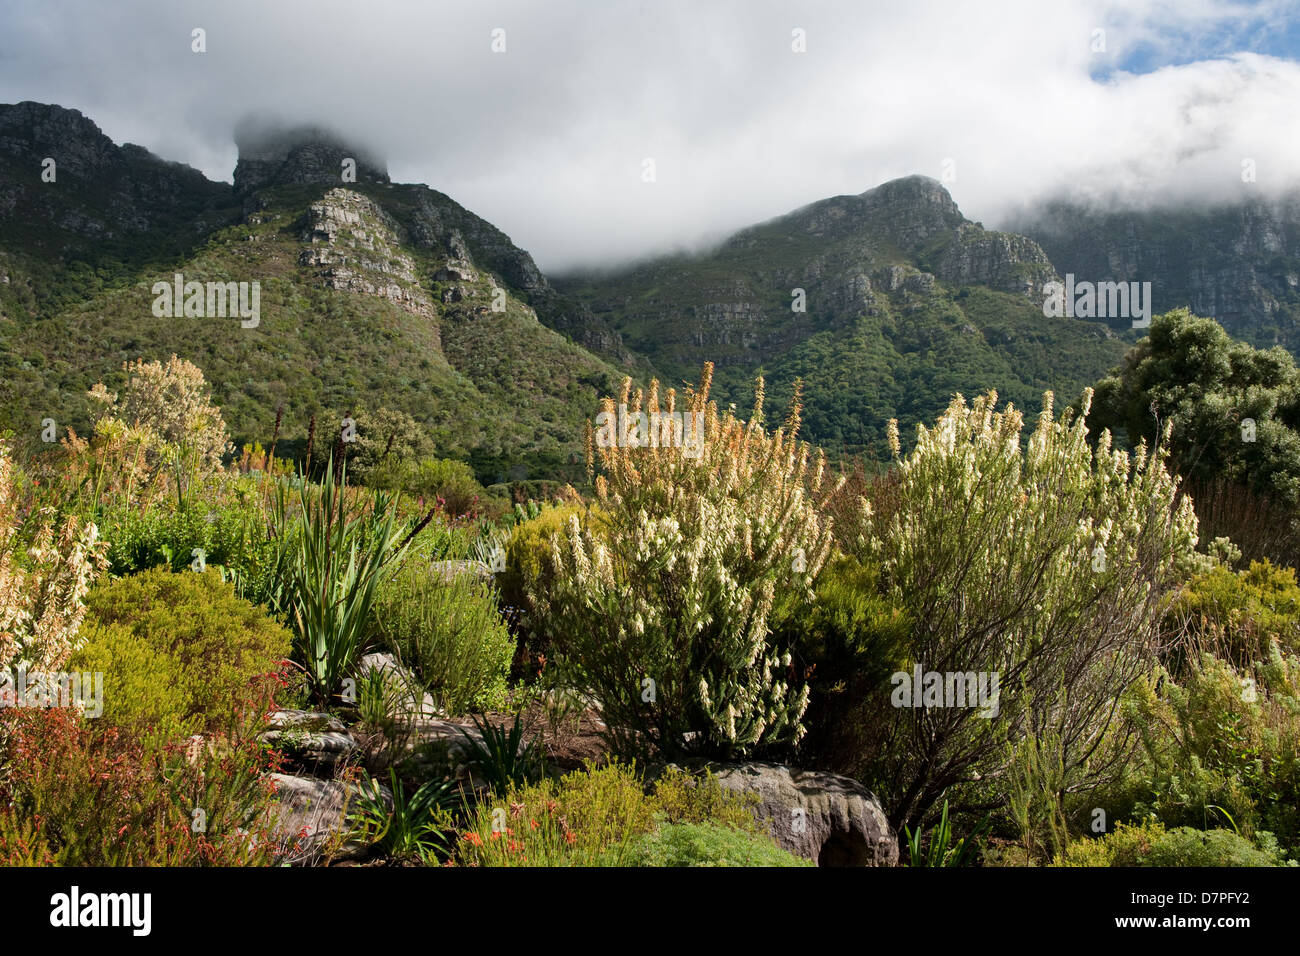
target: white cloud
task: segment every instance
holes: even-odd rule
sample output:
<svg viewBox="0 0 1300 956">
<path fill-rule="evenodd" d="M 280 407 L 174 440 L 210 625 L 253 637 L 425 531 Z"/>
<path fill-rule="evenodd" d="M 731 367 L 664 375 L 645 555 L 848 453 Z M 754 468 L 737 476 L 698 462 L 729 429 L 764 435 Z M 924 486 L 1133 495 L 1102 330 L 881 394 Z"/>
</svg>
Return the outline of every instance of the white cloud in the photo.
<svg viewBox="0 0 1300 956">
<path fill-rule="evenodd" d="M 958 178 L 950 188 L 967 215 L 992 225 L 1017 203 L 1063 189 L 1130 202 L 1235 196 L 1243 157 L 1255 159 L 1260 191 L 1278 191 L 1300 180 L 1300 63 L 1250 53 L 1242 44 L 1284 27 L 1295 3 L 1258 4 L 1007 0 L 997 3 L 738 0 L 718 3 L 573 0 L 443 3 L 288 2 L 49 4 L 9 2 L 0 17 L 0 79 L 8 100 L 33 99 L 79 108 L 112 135 L 229 180 L 235 158 L 229 132 L 243 113 L 263 109 L 352 131 L 387 152 L 394 179 L 427 182 L 501 227 L 548 269 L 620 259 L 704 240 L 829 195 L 858 192 L 909 172 L 938 176 L 942 159 L 953 158 Z M 1135 75 L 1114 70 L 1138 48 L 1173 66 Z M 195 25 L 207 29 L 208 54 L 191 54 L 188 35 Z M 507 53 L 490 52 L 492 28 L 506 28 Z M 807 53 L 791 52 L 791 30 L 807 30 Z M 656 161 L 658 182 L 642 183 L 641 162 Z M 1105 30 L 1106 52 L 1091 50 L 1097 28 Z"/>
</svg>

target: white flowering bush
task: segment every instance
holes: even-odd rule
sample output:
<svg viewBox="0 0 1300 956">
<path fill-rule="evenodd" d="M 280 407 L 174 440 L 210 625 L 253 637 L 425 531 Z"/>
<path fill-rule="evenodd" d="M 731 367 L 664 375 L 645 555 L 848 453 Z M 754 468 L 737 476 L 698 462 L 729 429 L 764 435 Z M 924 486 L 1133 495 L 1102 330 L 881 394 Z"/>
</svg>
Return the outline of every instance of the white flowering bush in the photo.
<svg viewBox="0 0 1300 956">
<path fill-rule="evenodd" d="M 16 553 L 20 518 L 12 461 L 7 443 L 0 440 L 0 671 L 23 666 L 32 671 L 58 671 L 76 648 L 78 631 L 87 610 L 83 600 L 105 563 L 104 544 L 98 540 L 97 526 L 69 517 L 58 530 L 50 520 L 40 520 L 26 554 Z"/>
<path fill-rule="evenodd" d="M 199 367 L 174 355 L 166 362 L 137 360 L 123 365 L 128 379 L 120 397 L 98 382 L 87 394 L 97 408 L 93 439 L 97 460 L 95 484 L 123 484 L 131 496 L 166 475 L 175 482 L 181 495 L 195 481 L 220 469 L 223 457 L 233 450 L 220 409 L 211 403 L 209 387 Z M 102 475 L 106 465 L 114 474 Z"/>
<path fill-rule="evenodd" d="M 589 461 L 600 460 L 596 485 L 601 520 L 574 514 L 565 534 L 551 537 L 554 576 L 540 576 L 529 596 L 563 670 L 579 690 L 599 700 L 612 748 L 625 755 L 654 750 L 667 755 L 733 756 L 764 744 L 795 741 L 802 735 L 809 688 L 795 678 L 789 649 L 773 642 L 767 622 L 778 587 L 807 599 L 832 547 L 830 522 L 819 514 L 819 500 L 840 487 L 824 481 L 824 459 L 797 440 L 799 409 L 797 397 L 786 424 L 769 435 L 762 426 L 763 390 L 760 378 L 752 417 L 746 423 L 707 400 L 712 370 L 708 365 L 698 388 L 687 390 L 680 409 L 671 389 L 662 408 L 656 381 L 630 399 L 631 381 L 625 381 L 620 405 L 629 407 L 630 430 L 595 449 L 589 439 Z M 693 420 L 702 427 L 701 441 L 684 446 L 665 423 L 683 409 L 688 430 Z M 614 400 L 606 399 L 602 411 L 613 417 Z M 647 415 L 637 431 L 637 414 Z"/>
<path fill-rule="evenodd" d="M 1067 790 L 1096 786 L 1124 760 L 1125 749 L 1105 740 L 1124 688 L 1156 663 L 1162 610 L 1196 544 L 1196 516 L 1164 465 L 1164 455 L 1139 446 L 1132 456 L 1113 449 L 1108 431 L 1092 447 L 1085 423 L 1092 395 L 1086 392 L 1080 416 L 1054 417 L 1051 392 L 1046 394 L 1036 430 L 1022 443 L 1023 415 L 1012 406 L 997 412 L 995 391 L 967 403 L 958 395 L 933 429 L 919 428 L 914 449 L 902 456 L 896 423 L 890 424 L 890 442 L 896 459 L 897 481 L 889 515 L 873 515 L 868 503 L 860 551 L 881 568 L 883 586 L 914 622 L 907 645 L 908 664 L 928 672 L 998 674 L 1000 692 L 993 708 L 902 706 L 885 699 L 877 711 L 879 731 L 867 772 L 886 800 L 894 826 L 915 825 L 951 788 L 977 780 L 986 788 L 1005 774 L 1010 744 L 1026 736 L 1057 740 Z"/>
</svg>

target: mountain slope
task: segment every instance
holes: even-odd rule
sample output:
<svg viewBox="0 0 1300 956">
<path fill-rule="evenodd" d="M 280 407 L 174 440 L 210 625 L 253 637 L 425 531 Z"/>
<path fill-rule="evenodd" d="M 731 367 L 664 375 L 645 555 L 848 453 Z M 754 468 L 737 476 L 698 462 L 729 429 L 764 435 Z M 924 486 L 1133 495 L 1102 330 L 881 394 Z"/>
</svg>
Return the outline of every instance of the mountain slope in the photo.
<svg viewBox="0 0 1300 956">
<path fill-rule="evenodd" d="M 1131 336 L 1092 322 L 1042 316 L 1042 286 L 1057 277 L 1051 261 L 1032 240 L 991 231 L 967 220 L 939 182 L 914 175 L 857 195 L 833 197 L 740 232 L 708 254 L 657 259 L 618 273 L 568 277 L 555 285 L 590 305 L 593 312 L 673 380 L 694 378 L 703 360 L 717 361 L 716 389 L 730 401 L 747 402 L 754 373 L 765 371 L 776 401 L 787 399 L 793 378 L 805 379 L 807 436 L 838 452 L 884 454 L 884 423 L 896 416 L 906 425 L 932 419 L 957 391 L 968 395 L 991 388 L 1021 405 L 1035 406 L 1048 387 L 1071 397 L 1116 364 Z M 796 311 L 801 291 L 806 311 Z"/>
<path fill-rule="evenodd" d="M 209 232 L 237 219 L 238 208 L 229 185 L 211 182 L 193 168 L 164 161 L 135 145 L 116 146 L 88 119 L 75 110 L 28 102 L 0 107 L 0 314 L 45 316 L 196 249 Z"/>
<path fill-rule="evenodd" d="M 1277 202 L 1245 194 L 1239 201 L 1211 206 L 1104 212 L 1060 199 L 1017 214 L 1008 226 L 1039 241 L 1059 269 L 1088 281 L 1151 281 L 1155 313 L 1187 306 L 1197 315 L 1216 319 L 1230 334 L 1258 347 L 1281 345 L 1300 357 L 1300 193 L 1294 192 Z"/>
<path fill-rule="evenodd" d="M 18 185 L 0 223 L 0 249 L 10 292 L 0 299 L 0 410 L 19 435 L 33 436 L 46 416 L 84 432 L 87 426 L 86 389 L 97 380 L 120 383 L 122 362 L 180 355 L 202 367 L 238 441 L 269 440 L 278 408 L 285 408 L 282 448 L 302 442 L 313 414 L 329 432 L 347 412 L 385 407 L 406 411 L 427 427 L 442 454 L 468 459 L 486 481 L 508 472 L 577 477 L 584 422 L 620 376 L 615 368 L 541 322 L 534 301 L 552 316 L 577 315 L 508 238 L 446 197 L 422 186 L 393 184 L 373 165 L 359 163 L 357 183 L 340 181 L 338 158 L 356 153 L 338 142 L 288 140 L 280 160 L 241 160 L 233 190 L 182 167 L 176 175 L 183 200 L 119 190 L 102 173 L 136 157 L 131 147 L 112 147 L 89 122 L 56 108 L 42 108 L 103 157 L 82 176 Z M 154 284 L 171 284 L 177 272 L 187 281 L 258 284 L 261 311 L 257 319 L 156 316 Z M 131 237 L 133 252 L 101 280 L 56 297 L 42 291 L 79 267 L 85 253 L 106 233 Z M 32 140 L 0 140 L 9 167 L 30 165 Z M 131 197 L 152 228 L 133 232 Z M 46 238 L 33 254 L 23 242 L 33 230 Z M 28 104 L 0 109 L 0 129 L 13 111 L 32 112 Z M 43 188 L 62 187 L 57 201 L 43 199 Z M 195 209 L 217 211 L 186 221 Z"/>
</svg>

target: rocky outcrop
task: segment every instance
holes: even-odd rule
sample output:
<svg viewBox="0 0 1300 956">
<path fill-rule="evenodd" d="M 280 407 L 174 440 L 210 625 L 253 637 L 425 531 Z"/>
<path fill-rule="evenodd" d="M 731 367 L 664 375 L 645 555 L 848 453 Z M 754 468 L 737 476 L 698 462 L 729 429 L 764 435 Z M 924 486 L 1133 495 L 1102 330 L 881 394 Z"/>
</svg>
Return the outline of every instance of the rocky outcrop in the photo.
<svg viewBox="0 0 1300 956">
<path fill-rule="evenodd" d="M 428 296 L 419 284 L 415 263 L 403 250 L 403 231 L 400 224 L 371 199 L 354 190 L 334 188 L 308 207 L 302 241 L 310 245 L 299 255 L 299 265 L 311 268 L 324 285 L 330 288 L 374 296 L 388 300 L 417 315 L 432 319 L 434 310 Z"/>
<path fill-rule="evenodd" d="M 341 721 L 328 714 L 301 710 L 285 709 L 274 712 L 268 719 L 267 728 L 259 737 L 262 742 L 278 750 L 285 756 L 288 767 L 308 773 L 328 776 L 339 764 L 358 755 L 360 748 L 358 742 Z"/>
<path fill-rule="evenodd" d="M 1078 281 L 1151 281 L 1154 314 L 1185 306 L 1198 315 L 1214 318 L 1231 334 L 1262 348 L 1278 344 L 1300 353 L 1300 191 L 1272 200 L 1243 191 L 1239 201 L 1214 205 L 1104 212 L 1067 201 L 1054 201 L 1016 214 L 1007 225 L 1039 241 L 1060 273 L 1073 273 Z"/>
<path fill-rule="evenodd" d="M 961 225 L 935 258 L 934 268 L 939 279 L 957 285 L 979 284 L 1003 291 L 1022 294 L 1041 302 L 1045 283 L 1059 279 L 1051 262 L 1040 246 L 1031 239 L 1013 234 L 987 231 L 974 223 Z"/>
<path fill-rule="evenodd" d="M 833 197 L 810 204 L 776 220 L 739 232 L 728 241 L 729 246 L 748 247 L 773 226 L 784 232 L 792 230 L 826 240 L 859 237 L 909 250 L 957 228 L 967 222 L 949 193 L 937 180 L 922 176 L 909 176 L 887 182 L 857 195 Z"/>
<path fill-rule="evenodd" d="M 780 847 L 823 866 L 896 866 L 899 854 L 898 839 L 875 795 L 853 779 L 826 772 L 797 770 L 768 762 L 721 766 L 714 770 L 722 787 L 731 791 L 758 795 L 759 801 L 754 811 L 758 819 L 769 824 L 771 834 Z"/>
<path fill-rule="evenodd" d="M 1043 250 L 1031 238 L 989 231 L 965 218 L 943 184 L 925 176 L 908 176 L 857 194 L 831 197 L 739 232 L 713 251 L 694 256 L 670 256 L 580 283 L 569 279 L 558 286 L 581 297 L 614 328 L 639 332 L 638 342 L 660 368 L 692 367 L 711 360 L 718 367 L 779 368 L 783 359 L 818 333 L 852 331 L 864 317 L 881 320 L 867 325 L 870 334 L 896 339 L 888 344 L 900 354 L 943 353 L 953 317 L 961 312 L 960 291 L 974 284 L 1017 296 L 1019 314 L 1041 304 L 1042 286 L 1057 275 Z M 800 355 L 788 373 L 804 376 L 814 363 Z M 860 348 L 861 336 L 854 337 L 852 346 L 841 340 L 838 348 Z M 828 346 L 818 345 L 812 354 L 825 353 Z"/>
<path fill-rule="evenodd" d="M 567 336 L 580 345 L 623 366 L 632 367 L 638 360 L 624 344 L 620 335 L 584 303 L 558 292 L 543 274 L 529 253 L 515 245 L 505 233 L 434 189 L 420 189 L 404 222 L 414 244 L 446 257 L 444 266 L 432 278 L 448 283 L 474 282 L 482 271 L 489 271 L 508 287 L 515 297 L 532 309 L 541 323 Z M 443 302 L 455 302 L 464 297 L 464 289 L 454 286 L 445 291 Z"/>
<path fill-rule="evenodd" d="M 424 721 L 442 719 L 445 715 L 417 677 L 389 652 L 373 652 L 362 657 L 358 671 L 360 680 L 364 680 L 372 674 L 379 674 L 385 686 L 385 696 L 390 710 L 398 719 L 417 726 Z"/>
<path fill-rule="evenodd" d="M 349 838 L 350 825 L 347 818 L 361 791 L 358 785 L 339 780 L 330 780 L 276 773 L 271 775 L 276 795 L 276 802 L 272 827 L 272 837 L 285 851 L 281 863 L 310 865 L 324 860 L 339 861 L 365 857 L 371 848 L 363 842 Z M 380 797 L 391 806 L 392 793 L 381 785 L 379 789 Z"/>
<path fill-rule="evenodd" d="M 929 177 L 915 175 L 889 181 L 856 197 L 862 202 L 862 216 L 871 222 L 875 232 L 901 248 L 909 249 L 963 225 L 966 221 L 952 197 L 940 182 Z"/>
</svg>

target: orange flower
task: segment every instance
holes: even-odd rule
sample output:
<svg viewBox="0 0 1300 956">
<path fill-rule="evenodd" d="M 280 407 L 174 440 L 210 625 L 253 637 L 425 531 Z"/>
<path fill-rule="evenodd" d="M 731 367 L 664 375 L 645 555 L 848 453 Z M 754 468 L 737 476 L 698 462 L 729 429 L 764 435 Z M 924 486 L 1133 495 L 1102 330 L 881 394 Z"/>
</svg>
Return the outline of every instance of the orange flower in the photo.
<svg viewBox="0 0 1300 956">
<path fill-rule="evenodd" d="M 530 827 L 532 830 L 536 830 L 540 824 L 534 819 L 530 821 Z"/>
<path fill-rule="evenodd" d="M 468 831 L 463 834 L 463 838 L 472 845 L 478 847 L 483 845 L 482 838 L 476 832 Z"/>
<path fill-rule="evenodd" d="M 566 831 L 565 836 L 566 841 L 570 844 L 576 843 L 577 839 L 576 835 L 572 830 Z"/>
</svg>

